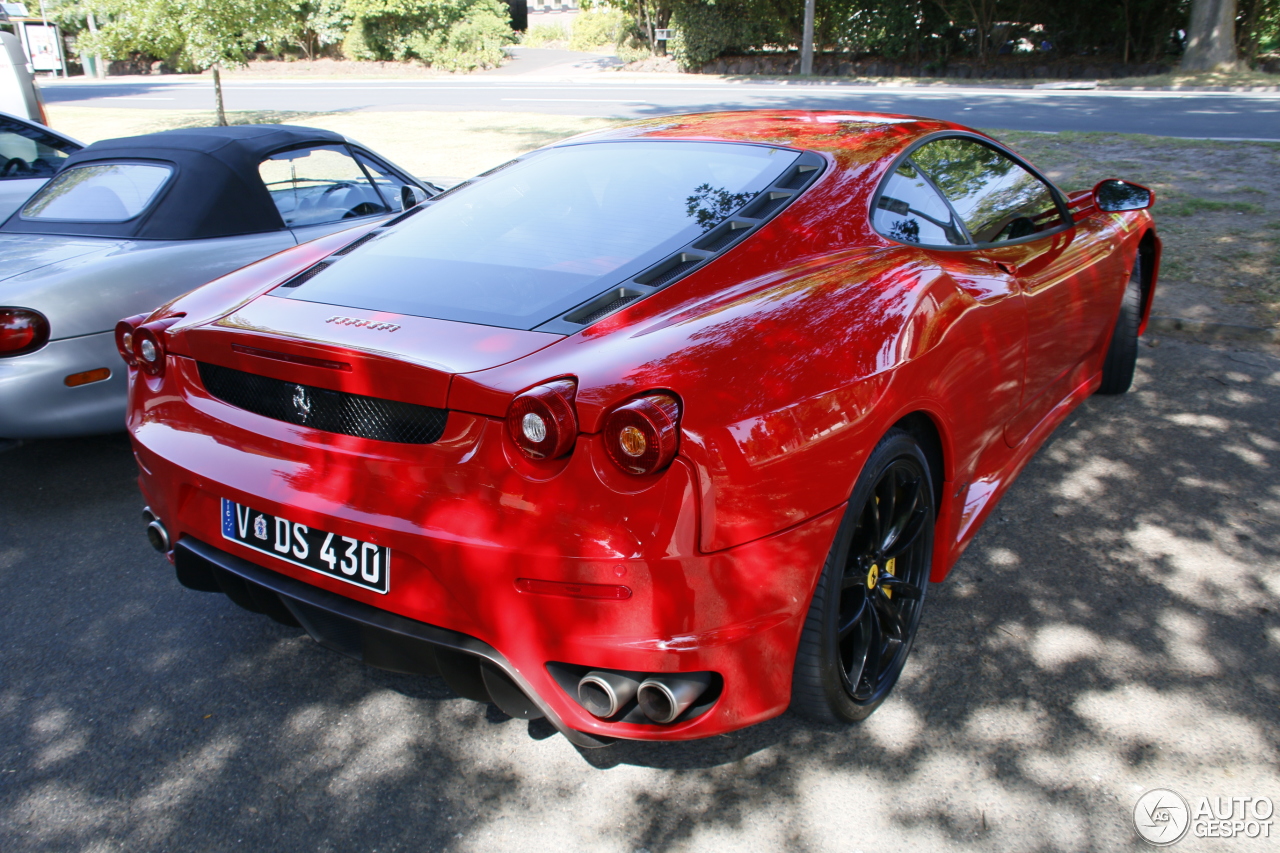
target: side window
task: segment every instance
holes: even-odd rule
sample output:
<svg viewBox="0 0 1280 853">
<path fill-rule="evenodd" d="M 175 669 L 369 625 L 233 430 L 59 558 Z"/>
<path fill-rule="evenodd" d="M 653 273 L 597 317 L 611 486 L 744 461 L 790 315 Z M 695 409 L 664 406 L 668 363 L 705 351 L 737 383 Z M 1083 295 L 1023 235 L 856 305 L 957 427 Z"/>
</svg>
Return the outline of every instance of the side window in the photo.
<svg viewBox="0 0 1280 853">
<path fill-rule="evenodd" d="M 407 183 L 402 177 L 384 165 L 370 158 L 357 149 L 354 153 L 356 158 L 372 178 L 381 195 L 394 213 L 403 210 L 403 200 L 402 191 Z"/>
<path fill-rule="evenodd" d="M 323 224 L 390 212 L 391 208 L 344 146 L 328 145 L 285 151 L 272 155 L 259 164 L 260 175 L 287 227 L 295 227 Z"/>
<path fill-rule="evenodd" d="M 884 236 L 900 242 L 924 245 L 962 245 L 966 242 L 961 229 L 956 226 L 953 214 L 934 189 L 910 163 L 906 162 L 887 178 L 879 196 L 873 216 L 873 225 Z"/>
<path fill-rule="evenodd" d="M 911 155 L 911 160 L 933 180 L 951 204 L 976 243 L 992 243 L 1018 239 L 1058 227 L 1062 222 L 1053 194 L 1047 185 L 999 151 L 971 139 L 953 138 L 927 143 Z"/>
<path fill-rule="evenodd" d="M 77 147 L 72 146 L 65 152 L 53 144 L 62 142 L 34 128 L 0 117 L 0 179 L 50 178 Z"/>
</svg>

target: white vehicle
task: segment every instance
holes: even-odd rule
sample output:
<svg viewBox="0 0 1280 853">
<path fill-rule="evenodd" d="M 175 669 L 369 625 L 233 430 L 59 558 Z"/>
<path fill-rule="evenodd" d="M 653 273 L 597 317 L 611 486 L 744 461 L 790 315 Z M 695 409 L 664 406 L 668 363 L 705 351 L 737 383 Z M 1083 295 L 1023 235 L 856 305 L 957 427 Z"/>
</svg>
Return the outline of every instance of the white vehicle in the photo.
<svg viewBox="0 0 1280 853">
<path fill-rule="evenodd" d="M 0 112 L 6 112 L 43 124 L 47 122 L 28 61 L 17 36 L 0 30 Z"/>
</svg>

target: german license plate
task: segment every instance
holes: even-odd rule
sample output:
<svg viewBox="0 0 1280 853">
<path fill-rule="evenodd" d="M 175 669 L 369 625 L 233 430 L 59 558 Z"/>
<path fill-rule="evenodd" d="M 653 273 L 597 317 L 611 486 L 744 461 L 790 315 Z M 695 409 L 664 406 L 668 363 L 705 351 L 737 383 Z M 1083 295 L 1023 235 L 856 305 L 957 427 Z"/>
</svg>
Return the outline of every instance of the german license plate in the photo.
<svg viewBox="0 0 1280 853">
<path fill-rule="evenodd" d="M 310 570 L 383 594 L 389 591 L 390 548 L 316 529 L 239 504 L 224 498 L 221 502 L 221 525 L 224 538 Z"/>
</svg>

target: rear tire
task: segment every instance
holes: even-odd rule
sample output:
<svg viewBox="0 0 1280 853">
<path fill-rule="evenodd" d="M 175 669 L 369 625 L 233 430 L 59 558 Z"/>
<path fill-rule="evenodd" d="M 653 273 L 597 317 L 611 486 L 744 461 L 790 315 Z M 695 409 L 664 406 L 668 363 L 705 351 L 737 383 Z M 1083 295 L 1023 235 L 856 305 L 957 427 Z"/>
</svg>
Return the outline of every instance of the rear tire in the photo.
<svg viewBox="0 0 1280 853">
<path fill-rule="evenodd" d="M 1135 370 L 1138 347 L 1138 331 L 1142 313 L 1141 254 L 1135 258 L 1133 270 L 1125 289 L 1120 311 L 1102 369 L 1102 382 L 1096 393 L 1106 395 L 1116 395 L 1126 393 L 1131 386 Z"/>
<path fill-rule="evenodd" d="M 856 484 L 816 588 L 797 651 L 793 680 L 791 709 L 799 715 L 824 723 L 850 723 L 864 720 L 887 698 L 903 669 L 918 627 L 932 562 L 934 499 L 928 463 L 920 445 L 906 432 L 896 428 L 885 435 L 872 452 Z"/>
</svg>

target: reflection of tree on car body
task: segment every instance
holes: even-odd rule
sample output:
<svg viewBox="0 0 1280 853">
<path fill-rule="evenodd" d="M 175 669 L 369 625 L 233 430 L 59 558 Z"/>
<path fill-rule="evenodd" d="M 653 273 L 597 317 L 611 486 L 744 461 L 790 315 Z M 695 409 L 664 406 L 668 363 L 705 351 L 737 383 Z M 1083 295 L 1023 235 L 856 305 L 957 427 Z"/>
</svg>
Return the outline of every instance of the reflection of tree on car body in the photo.
<svg viewBox="0 0 1280 853">
<path fill-rule="evenodd" d="M 1056 425 L 1088 394 L 1128 389 L 1159 250 L 1145 200 L 1125 210 L 1073 196 L 1079 214 L 1024 237 L 1009 224 L 1027 218 L 1024 173 L 1061 209 L 1060 193 L 998 144 L 962 127 L 917 118 L 789 111 L 664 117 L 577 138 L 522 157 L 381 228 L 298 247 L 118 326 L 120 352 L 132 370 L 130 426 L 157 549 L 171 553 L 179 581 L 304 628 L 321 643 L 372 664 L 440 675 L 456 690 L 526 719 L 544 715 L 579 746 L 611 738 L 682 739 L 714 735 L 793 710 L 820 721 L 856 722 L 876 710 L 903 671 L 931 581 L 942 580 L 1004 491 Z M 283 557 L 227 524 L 241 506 L 383 555 L 377 587 L 321 558 Z M 965 156 L 929 159 L 934 142 Z"/>
</svg>

